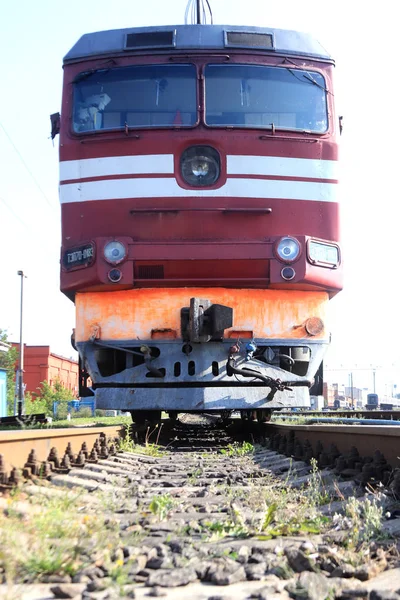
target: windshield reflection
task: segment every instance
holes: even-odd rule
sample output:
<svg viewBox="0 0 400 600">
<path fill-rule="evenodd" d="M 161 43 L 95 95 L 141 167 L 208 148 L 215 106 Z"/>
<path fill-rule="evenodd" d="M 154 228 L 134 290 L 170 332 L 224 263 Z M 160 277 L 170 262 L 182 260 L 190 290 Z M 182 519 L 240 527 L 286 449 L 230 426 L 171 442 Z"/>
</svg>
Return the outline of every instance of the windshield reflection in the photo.
<svg viewBox="0 0 400 600">
<path fill-rule="evenodd" d="M 205 120 L 208 125 L 217 126 L 276 128 L 289 129 L 322 133 L 326 132 L 328 127 L 325 80 L 320 73 L 294 69 L 248 65 L 218 65 L 207 65 L 205 72 L 205 97 L 206 107 Z"/>
<path fill-rule="evenodd" d="M 148 66 L 138 66 L 93 72 L 83 74 L 75 80 L 73 129 L 77 133 L 90 131 L 114 129 L 130 127 L 154 127 L 193 126 L 197 119 L 197 84 L 196 69 L 194 65 L 152 65 Z"/>
<path fill-rule="evenodd" d="M 192 127 L 198 123 L 197 74 L 195 65 L 189 64 L 168 65 L 146 65 L 88 71 L 79 74 L 74 82 L 73 130 L 77 133 L 133 128 Z M 327 93 L 324 77 L 318 72 L 289 68 L 236 64 L 208 64 L 204 68 L 205 102 L 205 124 L 212 127 L 231 127 L 298 130 L 322 134 L 328 130 Z"/>
</svg>

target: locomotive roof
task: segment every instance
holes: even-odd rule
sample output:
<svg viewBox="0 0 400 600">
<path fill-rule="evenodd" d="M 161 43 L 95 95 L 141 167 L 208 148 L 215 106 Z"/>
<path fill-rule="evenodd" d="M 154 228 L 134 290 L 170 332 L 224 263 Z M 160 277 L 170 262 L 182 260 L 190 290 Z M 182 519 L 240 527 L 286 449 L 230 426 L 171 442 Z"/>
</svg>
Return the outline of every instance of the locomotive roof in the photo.
<svg viewBox="0 0 400 600">
<path fill-rule="evenodd" d="M 120 29 L 96 32 L 83 35 L 67 54 L 64 58 L 64 62 L 68 62 L 100 55 L 123 53 L 127 51 L 161 50 L 171 52 L 191 51 L 196 50 L 210 50 L 249 49 L 271 53 L 312 57 L 333 63 L 333 59 L 318 41 L 309 34 L 290 30 L 242 26 L 212 25 L 172 25 L 164 26 Z"/>
</svg>

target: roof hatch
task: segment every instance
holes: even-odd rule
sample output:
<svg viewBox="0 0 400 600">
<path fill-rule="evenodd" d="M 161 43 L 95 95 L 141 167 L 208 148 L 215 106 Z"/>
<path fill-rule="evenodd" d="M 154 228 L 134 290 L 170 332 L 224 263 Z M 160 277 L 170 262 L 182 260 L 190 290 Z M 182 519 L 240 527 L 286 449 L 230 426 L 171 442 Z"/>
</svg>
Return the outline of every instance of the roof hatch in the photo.
<svg viewBox="0 0 400 600">
<path fill-rule="evenodd" d="M 271 33 L 260 33 L 241 31 L 225 31 L 225 47 L 242 47 L 249 48 L 274 49 L 273 36 Z"/>
<path fill-rule="evenodd" d="M 125 50 L 145 48 L 162 48 L 175 47 L 176 30 L 162 30 L 160 31 L 151 31 L 135 33 L 129 33 L 126 35 Z"/>
</svg>

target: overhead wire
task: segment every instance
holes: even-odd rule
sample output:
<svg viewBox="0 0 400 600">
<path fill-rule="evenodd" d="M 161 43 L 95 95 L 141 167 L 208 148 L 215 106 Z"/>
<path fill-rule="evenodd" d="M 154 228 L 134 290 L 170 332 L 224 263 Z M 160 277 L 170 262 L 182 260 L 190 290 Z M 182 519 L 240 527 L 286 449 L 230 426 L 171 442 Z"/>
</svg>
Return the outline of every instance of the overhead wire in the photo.
<svg viewBox="0 0 400 600">
<path fill-rule="evenodd" d="M 4 204 L 13 216 L 25 227 L 29 230 L 29 227 L 25 221 L 19 217 L 19 216 L 8 203 L 4 198 L 0 197 L 0 201 Z"/>
<path fill-rule="evenodd" d="M 213 24 L 213 17 L 212 10 L 210 5 L 209 0 L 205 0 L 208 7 L 209 12 L 210 14 L 211 24 Z"/>
<path fill-rule="evenodd" d="M 28 225 L 14 210 L 10 204 L 5 200 L 5 198 L 0 196 L 0 202 L 3 203 L 16 220 L 17 219 L 21 225 L 25 227 L 30 234 L 34 234 L 37 230 L 37 227 L 35 227 L 35 232 L 32 231 L 32 226 Z M 45 252 L 44 256 L 47 258 L 53 254 L 48 250 L 52 250 L 52 246 L 47 245 L 43 237 L 41 236 L 34 235 L 34 244 L 38 244 Z"/>
<path fill-rule="evenodd" d="M 46 195 L 33 173 L 27 164 L 19 150 L 9 134 L 2 123 L 0 121 L 0 126 L 8 140 L 14 149 L 14 150 L 35 184 L 37 188 L 46 202 L 52 209 L 52 210 L 56 212 L 56 206 L 49 199 Z"/>
<path fill-rule="evenodd" d="M 189 24 L 189 17 L 191 24 L 198 24 L 198 15 L 200 18 L 200 24 L 207 24 L 207 11 L 208 11 L 210 19 L 211 24 L 213 24 L 213 17 L 211 8 L 209 0 L 200 0 L 199 5 L 199 9 L 200 15 L 197 14 L 198 9 L 198 5 L 197 0 L 188 0 L 185 11 L 185 15 L 184 20 L 186 25 Z"/>
</svg>

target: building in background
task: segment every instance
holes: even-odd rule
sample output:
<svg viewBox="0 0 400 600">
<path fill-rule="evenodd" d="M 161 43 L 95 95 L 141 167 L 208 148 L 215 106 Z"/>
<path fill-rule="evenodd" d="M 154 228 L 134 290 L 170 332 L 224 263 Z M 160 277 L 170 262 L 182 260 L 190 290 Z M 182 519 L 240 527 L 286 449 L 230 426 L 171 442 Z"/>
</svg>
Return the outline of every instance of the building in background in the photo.
<svg viewBox="0 0 400 600">
<path fill-rule="evenodd" d="M 25 393 L 37 394 L 40 388 L 40 384 L 45 380 L 50 386 L 54 385 L 55 381 L 59 380 L 64 387 L 76 395 L 78 394 L 78 362 L 70 358 L 63 357 L 51 352 L 50 346 L 32 346 L 24 345 L 24 375 Z M 19 345 L 15 343 L 11 344 L 19 350 Z"/>
<path fill-rule="evenodd" d="M 0 352 L 7 352 L 11 345 L 4 342 L 0 340 Z"/>
<path fill-rule="evenodd" d="M 330 408 L 350 408 L 361 409 L 366 403 L 366 395 L 367 391 L 356 387 L 349 387 L 335 383 L 330 383 L 324 382 L 323 392 L 326 406 Z"/>
<path fill-rule="evenodd" d="M 345 386 L 345 396 L 348 401 L 350 408 L 353 404 L 353 406 L 360 409 L 367 404 L 366 391 L 356 387 L 349 387 Z"/>
<path fill-rule="evenodd" d="M 337 397 L 338 393 L 338 388 L 337 384 L 331 384 L 327 382 L 323 382 L 323 394 L 325 401 L 325 406 L 331 409 L 334 405 L 334 401 Z"/>
<path fill-rule="evenodd" d="M 4 417 L 7 416 L 7 370 L 0 368 L 0 417 Z"/>
</svg>

